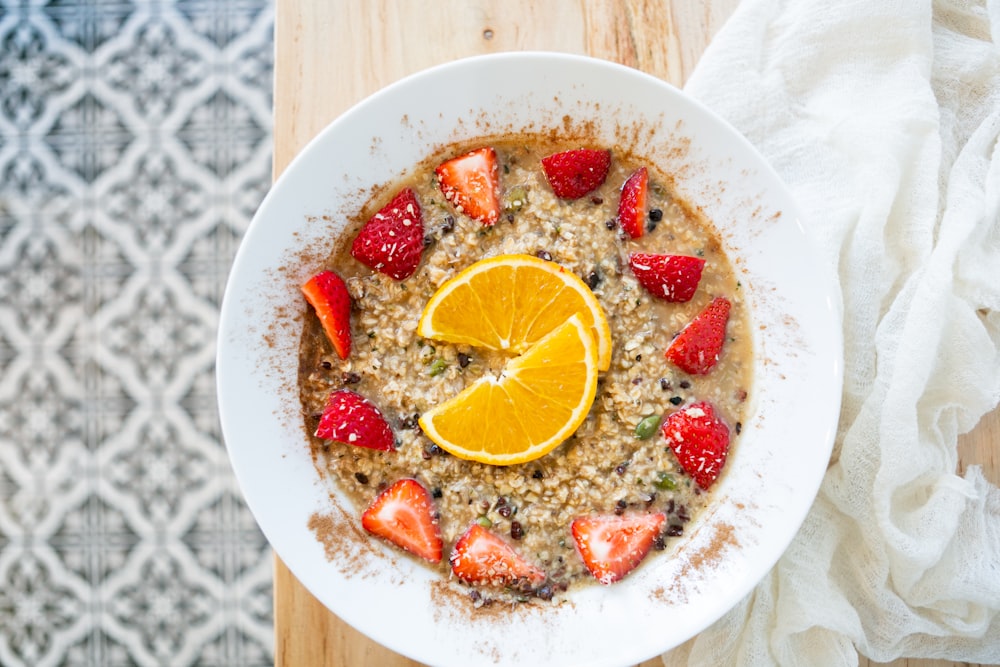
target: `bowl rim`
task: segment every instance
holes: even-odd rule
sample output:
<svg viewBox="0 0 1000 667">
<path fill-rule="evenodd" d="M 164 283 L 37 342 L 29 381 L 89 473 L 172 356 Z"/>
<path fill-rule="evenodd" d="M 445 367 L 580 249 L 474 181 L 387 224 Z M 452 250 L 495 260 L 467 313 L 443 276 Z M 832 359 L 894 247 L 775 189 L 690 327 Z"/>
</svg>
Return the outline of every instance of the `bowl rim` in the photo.
<svg viewBox="0 0 1000 667">
<path fill-rule="evenodd" d="M 280 192 L 288 188 L 336 133 L 371 109 L 429 79 L 455 78 L 483 67 L 503 66 L 522 67 L 540 65 L 601 70 L 610 76 L 631 79 L 630 85 L 651 86 L 679 101 L 716 126 L 726 128 L 733 147 L 753 156 L 763 178 L 776 184 L 790 220 L 785 226 L 793 227 L 801 236 L 808 252 L 816 253 L 789 191 L 773 168 L 740 133 L 704 105 L 670 84 L 638 70 L 597 58 L 547 51 L 519 51 L 475 56 L 446 62 L 404 77 L 356 103 L 327 125 L 290 161 L 269 190 L 246 232 L 235 257 L 221 306 L 216 361 L 216 382 L 222 431 L 227 451 L 243 496 L 272 547 L 300 582 L 334 613 L 380 643 L 409 657 L 427 662 L 441 657 L 402 644 L 386 633 L 375 632 L 340 603 L 316 588 L 311 566 L 298 554 L 274 543 L 275 527 L 270 519 L 262 523 L 261 494 L 253 488 L 256 477 L 249 472 L 244 455 L 236 444 L 234 421 L 241 412 L 231 400 L 230 376 L 234 361 L 232 355 L 233 331 L 239 328 L 238 300 L 244 265 L 251 264 L 256 236 Z M 813 262 L 827 286 L 824 309 L 830 325 L 828 359 L 831 363 L 825 387 L 825 429 L 817 439 L 817 458 L 829 459 L 836 431 L 843 377 L 843 345 L 838 307 L 829 270 L 820 262 Z M 772 542 L 771 556 L 755 563 L 755 576 L 730 585 L 727 603 L 699 620 L 695 634 L 711 624 L 751 591 L 786 550 L 800 527 L 818 492 L 826 464 L 808 478 L 800 481 L 800 493 L 810 501 L 785 509 L 786 527 Z M 623 649 L 616 651 L 615 661 L 650 658 L 648 643 L 637 653 Z M 658 651 L 668 649 L 677 643 L 665 642 Z M 447 657 L 440 664 L 452 664 Z M 614 664 L 596 661 L 586 664 Z"/>
</svg>

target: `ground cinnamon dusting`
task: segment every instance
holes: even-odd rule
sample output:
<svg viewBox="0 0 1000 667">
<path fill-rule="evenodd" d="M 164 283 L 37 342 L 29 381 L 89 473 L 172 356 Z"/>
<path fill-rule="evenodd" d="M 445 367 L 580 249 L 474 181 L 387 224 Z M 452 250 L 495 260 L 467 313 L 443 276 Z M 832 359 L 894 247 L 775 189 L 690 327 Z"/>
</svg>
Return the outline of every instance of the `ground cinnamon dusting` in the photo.
<svg viewBox="0 0 1000 667">
<path fill-rule="evenodd" d="M 713 526 L 715 532 L 709 544 L 689 555 L 688 560 L 690 569 L 700 571 L 717 564 L 722 560 L 723 556 L 730 548 L 738 546 L 735 536 L 735 528 L 729 523 L 720 523 Z"/>
<path fill-rule="evenodd" d="M 708 570 L 722 563 L 730 550 L 739 548 L 740 544 L 736 536 L 736 529 L 731 523 L 719 522 L 705 525 L 701 530 L 713 530 L 712 534 L 705 545 L 692 549 L 689 544 L 677 552 L 673 557 L 684 561 L 684 563 L 668 588 L 659 587 L 650 594 L 653 599 L 672 604 L 685 604 L 688 600 L 688 592 L 697 585 L 697 581 L 705 576 Z"/>
<path fill-rule="evenodd" d="M 310 516 L 307 526 L 323 547 L 326 559 L 332 564 L 339 568 L 345 577 L 364 573 L 376 552 L 370 540 L 361 532 L 350 518 L 336 504 L 332 503 L 333 512 L 326 514 L 315 513 Z"/>
</svg>

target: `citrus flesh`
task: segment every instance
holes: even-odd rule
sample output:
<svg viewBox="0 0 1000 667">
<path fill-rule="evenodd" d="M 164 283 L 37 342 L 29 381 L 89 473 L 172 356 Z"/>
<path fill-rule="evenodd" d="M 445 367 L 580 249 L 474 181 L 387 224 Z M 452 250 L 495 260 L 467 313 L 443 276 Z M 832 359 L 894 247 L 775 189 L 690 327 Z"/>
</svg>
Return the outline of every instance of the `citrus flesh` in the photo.
<svg viewBox="0 0 1000 667">
<path fill-rule="evenodd" d="M 509 465 L 534 460 L 548 453 L 573 433 L 584 420 L 595 398 L 598 373 L 598 351 L 591 327 L 585 325 L 579 315 L 573 315 L 518 356 L 509 360 L 499 375 L 487 374 L 466 388 L 455 397 L 425 412 L 418 420 L 423 432 L 439 446 L 457 457 L 494 465 Z"/>
<path fill-rule="evenodd" d="M 574 315 L 578 315 L 595 340 L 597 348 L 598 369 L 603 371 L 610 367 L 612 345 L 609 325 L 603 310 L 590 288 L 577 276 L 558 264 L 528 255 L 512 254 L 485 259 L 473 264 L 442 285 L 428 302 L 418 324 L 417 332 L 421 337 L 521 354 Z"/>
</svg>

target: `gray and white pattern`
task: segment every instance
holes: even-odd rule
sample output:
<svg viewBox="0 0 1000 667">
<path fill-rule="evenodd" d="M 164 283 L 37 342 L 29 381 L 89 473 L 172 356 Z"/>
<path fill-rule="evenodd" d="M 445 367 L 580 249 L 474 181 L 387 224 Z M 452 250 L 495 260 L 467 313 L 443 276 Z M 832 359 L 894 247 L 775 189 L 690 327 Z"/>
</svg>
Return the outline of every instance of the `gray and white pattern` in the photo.
<svg viewBox="0 0 1000 667">
<path fill-rule="evenodd" d="M 239 495 L 223 446 L 215 407 L 214 360 L 218 310 L 226 276 L 239 240 L 270 181 L 273 9 L 268 0 L 0 0 L 0 583 L 0 666 L 265 665 L 272 664 L 271 553 Z"/>
</svg>

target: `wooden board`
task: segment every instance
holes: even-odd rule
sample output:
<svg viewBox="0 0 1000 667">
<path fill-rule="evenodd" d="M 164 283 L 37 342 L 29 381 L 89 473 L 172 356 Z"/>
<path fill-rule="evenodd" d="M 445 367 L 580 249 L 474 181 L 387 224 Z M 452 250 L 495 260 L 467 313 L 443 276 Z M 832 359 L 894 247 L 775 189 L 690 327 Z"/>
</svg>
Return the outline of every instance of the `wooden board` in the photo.
<svg viewBox="0 0 1000 667">
<path fill-rule="evenodd" d="M 277 176 L 303 146 L 330 121 L 364 97 L 408 74 L 460 57 L 511 50 L 547 50 L 592 55 L 635 67 L 679 86 L 684 84 L 711 38 L 734 9 L 738 0 L 628 0 L 540 2 L 536 0 L 278 0 L 276 25 L 274 171 Z M 276 558 L 274 592 L 277 667 L 420 667 L 417 663 L 381 647 L 346 625 L 316 601 Z M 960 441 L 960 469 L 974 463 L 983 464 L 988 478 L 996 484 L 1000 474 L 994 443 L 1000 442 L 1000 411 L 995 411 L 971 434 Z M 901 659 L 891 664 L 895 667 L 951 667 L 951 662 Z M 661 664 L 656 658 L 643 663 L 643 667 Z M 862 667 L 875 664 L 862 659 Z"/>
</svg>

